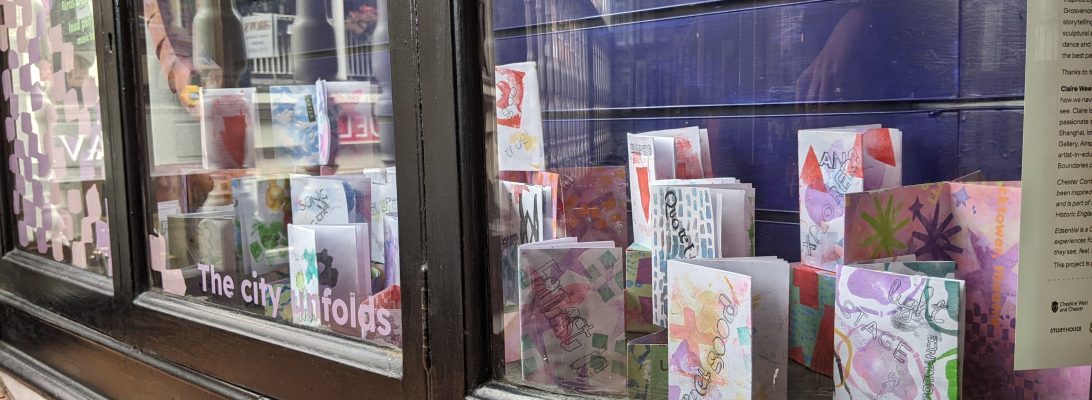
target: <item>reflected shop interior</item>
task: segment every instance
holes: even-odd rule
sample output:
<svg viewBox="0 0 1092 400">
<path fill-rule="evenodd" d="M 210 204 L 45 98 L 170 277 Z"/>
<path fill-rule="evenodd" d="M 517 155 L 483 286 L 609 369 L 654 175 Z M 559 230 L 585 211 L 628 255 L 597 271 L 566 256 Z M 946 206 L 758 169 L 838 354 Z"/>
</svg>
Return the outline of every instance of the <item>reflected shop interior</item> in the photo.
<svg viewBox="0 0 1092 400">
<path fill-rule="evenodd" d="M 190 297 L 302 326 L 397 349 L 401 344 L 401 323 L 397 199 L 386 0 L 282 1 L 210 0 L 204 1 L 148 0 L 143 3 L 143 71 L 147 81 L 145 114 L 152 208 L 150 244 L 152 276 L 164 292 Z"/>
<path fill-rule="evenodd" d="M 557 393 L 635 398 L 1019 398 L 1080 399 L 1089 396 L 1090 367 L 1015 371 L 1013 362 L 1019 238 L 1026 1 L 952 0 L 780 1 L 642 0 L 493 0 L 484 2 L 484 78 L 490 91 L 485 114 L 491 197 L 489 254 L 493 263 L 492 324 L 506 381 Z"/>
</svg>

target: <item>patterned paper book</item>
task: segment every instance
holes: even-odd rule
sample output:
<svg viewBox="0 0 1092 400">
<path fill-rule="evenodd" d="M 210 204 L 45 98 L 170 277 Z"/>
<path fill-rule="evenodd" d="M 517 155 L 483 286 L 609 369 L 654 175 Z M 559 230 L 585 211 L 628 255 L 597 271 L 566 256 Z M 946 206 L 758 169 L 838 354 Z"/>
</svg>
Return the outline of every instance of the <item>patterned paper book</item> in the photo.
<svg viewBox="0 0 1092 400">
<path fill-rule="evenodd" d="M 608 242 L 577 243 L 573 240 L 558 240 L 521 246 L 519 255 L 520 275 L 520 310 L 523 378 L 528 381 L 583 393 L 607 395 L 624 395 L 626 390 L 626 348 L 624 326 L 624 301 L 623 297 L 624 263 L 621 249 Z"/>
<path fill-rule="evenodd" d="M 208 89 L 202 88 L 199 94 L 200 102 L 202 153 L 202 165 L 207 170 L 251 168 L 255 166 L 255 140 L 259 127 L 258 113 L 255 100 L 256 88 Z"/>
<path fill-rule="evenodd" d="M 668 313 L 668 260 L 702 258 L 712 258 L 716 256 L 714 229 L 712 192 L 708 188 L 660 186 L 656 188 L 652 203 L 655 232 L 652 249 L 653 263 L 652 277 L 653 283 L 653 323 L 659 326 L 666 326 Z"/>
<path fill-rule="evenodd" d="M 545 169 L 544 142 L 543 136 L 542 111 L 536 63 L 532 62 L 496 66 L 496 108 L 498 163 L 498 169 L 502 171 L 540 171 Z"/>
<path fill-rule="evenodd" d="M 234 243 L 235 225 L 232 211 L 215 211 L 209 212 L 168 215 L 167 220 L 168 255 L 167 268 L 180 269 L 192 267 L 198 264 L 211 265 L 215 271 L 222 274 L 226 273 L 236 277 L 238 273 Z"/>
<path fill-rule="evenodd" d="M 653 231 L 651 210 L 653 191 L 652 184 L 661 179 L 694 179 L 708 177 L 703 165 L 708 157 L 708 151 L 703 148 L 703 144 L 708 142 L 708 134 L 703 136 L 697 127 L 684 128 L 627 135 L 630 199 L 632 206 L 632 218 L 634 242 L 645 246 L 653 246 Z"/>
<path fill-rule="evenodd" d="M 970 183 L 951 182 L 909 186 L 847 195 L 846 226 L 847 261 L 914 254 L 917 260 L 951 260 L 957 262 L 956 278 L 966 281 L 966 349 L 975 356 L 966 358 L 962 392 L 967 397 L 992 396 L 1016 396 L 1022 398 L 1036 394 L 1045 398 L 1083 398 L 1089 391 L 1090 367 L 1027 371 L 1013 371 L 1015 311 L 1019 251 L 1020 191 L 1019 182 Z"/>
<path fill-rule="evenodd" d="M 380 140 L 377 120 L 374 113 L 374 109 L 377 98 L 376 87 L 373 83 L 365 81 L 339 81 L 321 82 L 324 87 L 327 98 L 327 110 L 329 117 L 338 146 L 369 143 L 378 143 Z"/>
<path fill-rule="evenodd" d="M 835 313 L 834 306 L 836 283 L 836 276 L 834 272 L 797 263 L 792 265 L 792 283 L 790 297 L 790 313 L 789 358 L 815 371 L 832 377 L 833 355 L 833 333 Z"/>
<path fill-rule="evenodd" d="M 370 220 L 371 234 L 371 255 L 372 261 L 380 263 L 385 261 L 385 252 L 383 240 L 384 236 L 382 221 L 385 215 L 397 213 L 397 179 L 395 167 L 368 169 L 364 171 L 364 175 L 370 179 L 371 183 L 370 199 L 371 203 L 371 216 Z"/>
<path fill-rule="evenodd" d="M 329 327 L 336 332 L 351 336 L 361 337 L 361 332 L 356 323 L 360 320 L 354 314 L 360 301 L 371 295 L 371 280 L 367 224 L 325 225 L 301 225 L 289 224 L 290 258 L 294 313 L 298 310 L 303 313 L 296 323 L 313 326 L 316 322 Z"/>
<path fill-rule="evenodd" d="M 293 224 L 310 225 L 327 225 L 357 223 L 367 223 L 367 220 L 361 222 L 358 207 L 363 207 L 357 202 L 360 196 L 367 196 L 358 189 L 370 191 L 370 182 L 365 179 L 358 183 L 369 185 L 367 188 L 355 188 L 348 181 L 323 177 L 309 177 L 301 176 L 291 178 L 291 187 L 293 214 Z"/>
<path fill-rule="evenodd" d="M 402 309 L 400 285 L 393 285 L 373 295 L 360 303 L 358 311 L 358 320 L 361 335 L 364 341 L 386 347 L 400 349 L 403 341 L 402 324 Z"/>
<path fill-rule="evenodd" d="M 232 196 L 234 200 L 234 210 L 237 224 L 236 239 L 237 254 L 241 257 L 242 275 L 249 275 L 253 272 L 262 275 L 273 272 L 284 274 L 288 272 L 288 247 L 287 224 L 292 221 L 290 175 L 274 175 L 272 176 L 239 178 L 232 181 Z"/>
<path fill-rule="evenodd" d="M 801 221 L 801 257 L 805 264 L 830 270 L 843 261 L 845 222 L 845 194 L 867 190 L 901 185 L 901 132 L 895 129 L 888 129 L 875 125 L 864 126 L 807 130 L 800 131 L 798 136 L 799 198 Z"/>
<path fill-rule="evenodd" d="M 507 182 L 522 183 L 529 187 L 536 186 L 542 189 L 532 189 L 537 192 L 541 190 L 542 198 L 540 207 L 542 215 L 537 225 L 541 231 L 540 237 L 525 237 L 527 243 L 567 236 L 563 233 L 565 228 L 563 211 L 562 203 L 561 178 L 559 174 L 551 172 L 525 171 L 499 171 L 498 176 L 500 181 Z"/>
<path fill-rule="evenodd" d="M 564 229 L 564 234 L 585 241 L 612 240 L 618 246 L 624 246 L 630 243 L 630 221 L 627 214 L 627 204 L 628 194 L 627 189 L 626 168 L 621 166 L 613 167 L 563 168 L 556 171 L 560 178 L 561 204 L 558 208 L 565 211 L 563 221 L 559 223 Z"/>
<path fill-rule="evenodd" d="M 655 333 L 640 337 L 628 342 L 628 370 L 627 399 L 655 400 L 666 399 L 668 395 L 667 391 L 668 383 L 667 331 L 662 329 Z"/>
<path fill-rule="evenodd" d="M 955 399 L 960 397 L 962 351 L 964 283 L 959 280 L 910 275 L 841 266 L 838 276 L 835 334 L 835 399 L 865 398 L 930 399 Z"/>
<path fill-rule="evenodd" d="M 722 399 L 751 398 L 753 394 L 752 355 L 752 301 L 751 278 L 745 275 L 672 260 L 668 273 L 671 298 L 668 322 L 669 399 Z"/>
<path fill-rule="evenodd" d="M 328 165 L 331 151 L 331 130 L 326 108 L 325 86 L 321 84 L 307 85 L 270 86 L 269 90 L 272 126 L 273 133 L 271 138 L 277 161 L 280 165 L 307 166 Z"/>
<path fill-rule="evenodd" d="M 653 312 L 654 304 L 653 300 L 652 255 L 651 250 L 633 243 L 625 252 L 626 265 L 625 286 L 625 324 L 627 332 L 639 332 L 650 333 L 663 329 L 653 323 Z"/>
<path fill-rule="evenodd" d="M 400 285 L 400 258 L 399 231 L 397 214 L 387 214 L 384 219 L 384 228 L 385 256 L 384 271 L 385 287 L 396 285 Z"/>
</svg>

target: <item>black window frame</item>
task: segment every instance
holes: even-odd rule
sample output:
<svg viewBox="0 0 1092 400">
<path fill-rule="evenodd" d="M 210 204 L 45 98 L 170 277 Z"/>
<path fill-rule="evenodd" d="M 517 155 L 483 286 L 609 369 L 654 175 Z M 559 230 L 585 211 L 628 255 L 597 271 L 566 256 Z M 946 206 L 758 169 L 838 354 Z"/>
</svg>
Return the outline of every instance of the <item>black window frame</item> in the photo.
<svg viewBox="0 0 1092 400">
<path fill-rule="evenodd" d="M 107 176 L 104 192 L 108 200 L 113 277 L 100 276 L 15 249 L 11 236 L 11 196 L 0 196 L 0 241 L 0 335 L 0 349 L 18 353 L 24 366 L 39 363 L 96 393 L 110 397 L 146 397 L 168 393 L 181 397 L 372 398 L 461 398 L 485 379 L 485 319 L 477 294 L 486 292 L 480 259 L 485 220 L 482 205 L 484 172 L 469 173 L 475 160 L 482 160 L 480 104 L 467 99 L 480 99 L 476 3 L 445 0 L 391 1 L 388 8 L 400 209 L 402 299 L 404 342 L 400 360 L 388 351 L 161 293 L 152 283 L 148 261 L 146 201 L 148 174 L 140 50 L 143 43 L 141 4 L 122 0 L 94 1 L 100 95 Z M 10 193 L 10 177 L 4 173 L 0 187 Z M 49 393 L 64 394 L 62 388 L 46 385 Z M 94 368 L 80 364 L 91 360 Z"/>
</svg>

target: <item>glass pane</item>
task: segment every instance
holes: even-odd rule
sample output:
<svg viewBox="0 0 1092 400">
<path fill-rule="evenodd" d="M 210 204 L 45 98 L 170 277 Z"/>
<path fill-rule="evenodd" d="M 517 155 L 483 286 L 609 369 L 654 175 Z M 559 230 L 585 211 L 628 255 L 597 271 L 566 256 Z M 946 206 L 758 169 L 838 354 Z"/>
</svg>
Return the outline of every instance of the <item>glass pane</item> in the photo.
<svg viewBox="0 0 1092 400">
<path fill-rule="evenodd" d="M 143 60 L 147 95 L 146 114 L 151 198 L 153 275 L 164 292 L 190 297 L 297 325 L 393 348 L 401 347 L 401 324 L 396 179 L 386 9 L 385 0 L 292 1 L 288 0 L 146 0 L 143 5 Z"/>
<path fill-rule="evenodd" d="M 106 201 L 103 134 L 100 115 L 94 19 L 94 6 L 90 0 L 56 2 L 45 0 L 5 1 L 2 5 L 4 34 L 0 36 L 0 51 L 5 51 L 6 63 L 1 76 L 5 105 L 4 123 L 9 179 L 13 192 L 11 198 L 15 220 L 11 230 L 19 249 L 100 274 L 112 274 Z"/>
<path fill-rule="evenodd" d="M 761 1 L 641 0 L 484 0 L 482 6 L 485 58 L 487 149 L 489 163 L 491 275 L 500 279 L 493 307 L 494 332 L 503 332 L 503 353 L 492 360 L 513 383 L 560 393 L 638 398 L 1011 398 L 1088 398 L 1090 368 L 1013 371 L 1023 116 L 1026 1 L 871 0 Z"/>
</svg>

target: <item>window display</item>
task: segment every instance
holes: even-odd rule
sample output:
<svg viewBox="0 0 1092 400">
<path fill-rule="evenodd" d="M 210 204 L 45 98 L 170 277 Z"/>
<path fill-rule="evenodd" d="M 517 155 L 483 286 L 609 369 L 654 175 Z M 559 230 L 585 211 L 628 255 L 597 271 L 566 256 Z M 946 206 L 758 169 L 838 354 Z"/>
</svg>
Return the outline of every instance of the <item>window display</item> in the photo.
<svg viewBox="0 0 1092 400">
<path fill-rule="evenodd" d="M 1020 166 L 1024 52 L 1024 2 L 913 0 L 781 2 L 613 1 L 491 1 L 484 2 L 487 95 L 487 148 L 492 205 L 489 216 L 494 321 L 501 378 L 527 389 L 577 395 L 658 399 L 835 397 L 840 398 L 1088 398 L 1092 368 L 1016 370 L 1014 364 L 1021 193 Z"/>
<path fill-rule="evenodd" d="M 396 349 L 401 346 L 400 282 L 397 264 L 397 181 L 394 162 L 389 51 L 387 47 L 385 0 L 281 1 L 222 0 L 191 2 L 148 0 L 143 3 L 147 142 L 155 208 L 151 209 L 152 278 L 164 291 L 305 327 Z"/>
<path fill-rule="evenodd" d="M 3 7 L 3 33 L 0 37 L 0 47 L 6 58 L 2 75 L 4 102 L 8 108 L 4 114 L 9 180 L 15 191 L 9 195 L 14 219 L 12 227 L 6 227 L 20 250 L 99 274 L 112 275 L 107 204 L 105 154 L 100 110 L 95 35 L 94 6 L 91 0 L 56 2 L 45 0 L 23 0 L 5 3 Z"/>
</svg>

